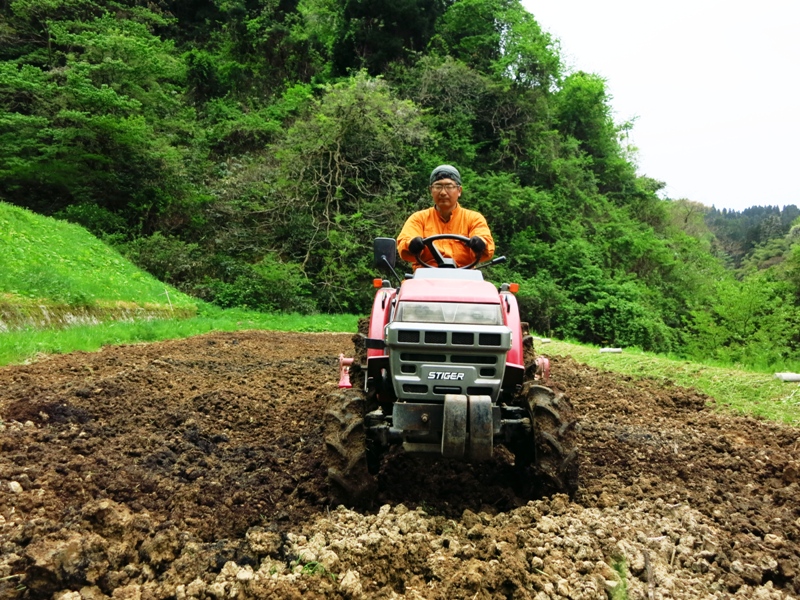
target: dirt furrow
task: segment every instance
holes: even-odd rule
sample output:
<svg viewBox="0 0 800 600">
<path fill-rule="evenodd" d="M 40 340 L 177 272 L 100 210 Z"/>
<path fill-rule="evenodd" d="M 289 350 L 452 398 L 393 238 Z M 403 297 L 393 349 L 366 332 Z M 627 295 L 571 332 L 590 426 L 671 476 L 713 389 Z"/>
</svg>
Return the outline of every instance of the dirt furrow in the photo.
<svg viewBox="0 0 800 600">
<path fill-rule="evenodd" d="M 800 594 L 800 508 L 798 501 L 800 434 L 796 428 L 720 413 L 704 395 L 668 383 L 603 374 L 567 358 L 553 359 L 551 385 L 569 397 L 579 416 L 581 486 L 576 497 L 526 498 L 518 495 L 508 453 L 499 448 L 491 462 L 473 465 L 393 452 L 384 460 L 373 510 L 357 512 L 330 506 L 323 461 L 322 418 L 327 395 L 336 389 L 338 353 L 353 351 L 350 335 L 240 332 L 46 358 L 31 365 L 0 368 L 0 598 L 351 598 L 605 598 L 613 589 L 627 585 L 629 598 L 793 598 Z"/>
</svg>

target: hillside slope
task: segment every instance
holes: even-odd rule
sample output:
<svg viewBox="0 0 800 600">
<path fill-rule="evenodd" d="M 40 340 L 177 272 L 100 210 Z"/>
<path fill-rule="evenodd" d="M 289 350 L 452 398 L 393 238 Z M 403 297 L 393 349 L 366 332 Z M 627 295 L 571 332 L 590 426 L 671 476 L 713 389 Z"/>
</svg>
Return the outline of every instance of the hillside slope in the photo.
<svg viewBox="0 0 800 600">
<path fill-rule="evenodd" d="M 131 263 L 80 226 L 39 215 L 24 209 L 0 202 L 0 331 L 30 326 L 49 326 L 123 318 L 163 316 L 188 316 L 196 313 L 197 305 L 192 298 L 164 284 Z"/>
</svg>

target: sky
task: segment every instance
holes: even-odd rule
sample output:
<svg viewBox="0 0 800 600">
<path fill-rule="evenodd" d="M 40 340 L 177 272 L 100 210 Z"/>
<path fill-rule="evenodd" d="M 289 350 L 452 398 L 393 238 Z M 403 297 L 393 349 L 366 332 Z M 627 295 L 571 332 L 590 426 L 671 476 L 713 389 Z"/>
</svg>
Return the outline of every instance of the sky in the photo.
<svg viewBox="0 0 800 600">
<path fill-rule="evenodd" d="M 630 142 L 637 148 L 637 172 L 667 184 L 661 197 L 684 198 L 708 205 L 740 211 L 751 206 L 800 204 L 800 0 L 765 0 L 744 3 L 709 0 L 673 0 L 666 2 L 642 0 L 522 0 L 522 4 L 532 13 L 541 27 L 560 41 L 561 56 L 570 71 L 584 70 L 605 77 L 616 122 L 635 120 Z"/>
</svg>

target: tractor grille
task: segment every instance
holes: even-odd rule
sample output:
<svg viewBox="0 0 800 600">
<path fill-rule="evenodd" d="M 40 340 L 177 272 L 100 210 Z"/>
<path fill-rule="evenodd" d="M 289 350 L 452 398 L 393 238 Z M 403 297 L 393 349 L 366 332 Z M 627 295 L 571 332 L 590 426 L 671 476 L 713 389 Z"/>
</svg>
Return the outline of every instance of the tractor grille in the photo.
<svg viewBox="0 0 800 600">
<path fill-rule="evenodd" d="M 494 390 L 490 387 L 483 387 L 471 386 L 467 388 L 467 395 L 491 395 Z"/>
<path fill-rule="evenodd" d="M 432 363 L 440 363 L 447 362 L 447 356 L 443 354 L 434 354 L 412 353 L 401 353 L 401 361 L 407 362 Z"/>
<path fill-rule="evenodd" d="M 462 394 L 462 388 L 455 386 L 433 386 L 433 393 L 437 395 L 457 394 L 458 395 Z"/>
<path fill-rule="evenodd" d="M 400 353 L 400 360 L 405 363 L 445 363 L 449 362 L 455 364 L 471 364 L 494 365 L 498 362 L 498 355 L 455 355 L 437 354 L 415 353 Z"/>
<path fill-rule="evenodd" d="M 398 333 L 398 341 L 404 343 L 418 343 L 420 339 L 420 331 L 399 330 Z"/>
<path fill-rule="evenodd" d="M 504 345 L 503 335 L 499 333 L 477 333 L 477 345 L 475 342 L 476 334 L 471 332 L 455 331 L 437 331 L 417 330 L 397 329 L 396 334 L 396 343 L 401 344 L 410 344 L 419 345 L 421 342 L 427 344 L 444 345 L 449 344 L 457 346 L 488 347 L 496 348 Z"/>
<path fill-rule="evenodd" d="M 440 402 L 449 394 L 490 396 L 495 401 L 499 395 L 505 368 L 506 352 L 511 348 L 511 331 L 504 326 L 481 326 L 434 323 L 420 323 L 398 322 L 389 324 L 387 331 L 387 344 L 395 390 L 399 398 L 411 398 Z"/>
<path fill-rule="evenodd" d="M 479 336 L 479 346 L 501 346 L 502 342 L 502 336 L 499 334 L 480 333 Z"/>
<path fill-rule="evenodd" d="M 452 332 L 452 343 L 455 345 L 474 345 L 474 333 L 458 332 Z"/>
<path fill-rule="evenodd" d="M 427 331 L 429 332 L 425 332 L 425 343 L 430 344 L 447 344 L 447 333 L 435 331 L 436 332 Z"/>
<path fill-rule="evenodd" d="M 498 363 L 498 355 L 451 355 L 450 359 L 452 363 L 475 364 L 486 364 L 490 365 Z"/>
<path fill-rule="evenodd" d="M 416 394 L 428 394 L 428 385 L 412 384 L 403 384 L 403 391 L 407 393 Z"/>
</svg>

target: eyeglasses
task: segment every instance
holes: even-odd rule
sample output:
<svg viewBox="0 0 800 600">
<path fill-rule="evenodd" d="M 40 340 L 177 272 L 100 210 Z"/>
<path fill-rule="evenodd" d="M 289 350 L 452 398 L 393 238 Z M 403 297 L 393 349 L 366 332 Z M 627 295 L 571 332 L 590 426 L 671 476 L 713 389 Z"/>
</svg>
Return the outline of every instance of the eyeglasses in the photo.
<svg viewBox="0 0 800 600">
<path fill-rule="evenodd" d="M 459 186 L 453 183 L 444 184 L 436 183 L 431 186 L 431 189 L 435 192 L 440 192 L 445 189 L 448 193 L 456 190 Z"/>
</svg>

